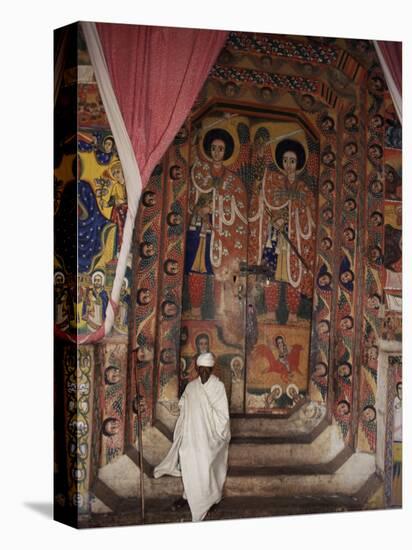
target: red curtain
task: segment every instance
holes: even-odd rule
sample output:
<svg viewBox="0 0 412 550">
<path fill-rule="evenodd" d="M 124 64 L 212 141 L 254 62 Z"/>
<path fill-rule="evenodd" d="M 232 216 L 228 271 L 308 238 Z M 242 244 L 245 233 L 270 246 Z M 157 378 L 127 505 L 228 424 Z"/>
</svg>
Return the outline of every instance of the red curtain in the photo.
<svg viewBox="0 0 412 550">
<path fill-rule="evenodd" d="M 397 89 L 398 93 L 402 96 L 402 42 L 378 41 L 378 44 L 380 49 Z"/>
<path fill-rule="evenodd" d="M 113 86 L 126 127 L 133 146 L 144 186 L 147 182 L 154 167 L 163 155 L 187 116 L 216 58 L 225 42 L 228 33 L 221 31 L 171 28 L 115 24 L 96 24 L 99 34 Z"/>
</svg>

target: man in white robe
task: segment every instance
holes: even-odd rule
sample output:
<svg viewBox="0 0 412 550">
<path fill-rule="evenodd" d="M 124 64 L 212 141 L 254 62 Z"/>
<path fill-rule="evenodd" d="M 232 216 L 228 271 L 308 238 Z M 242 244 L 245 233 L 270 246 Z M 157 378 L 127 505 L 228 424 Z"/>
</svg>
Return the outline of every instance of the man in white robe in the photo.
<svg viewBox="0 0 412 550">
<path fill-rule="evenodd" d="M 182 477 L 184 489 L 183 499 L 187 499 L 192 515 L 192 521 L 202 521 L 210 508 L 221 500 L 223 488 L 226 479 L 230 430 L 228 403 L 224 385 L 212 372 L 215 361 L 213 353 L 203 353 L 198 356 L 196 363 L 199 376 L 187 385 L 179 402 L 180 414 L 175 427 L 173 443 L 171 448 L 165 458 L 154 470 L 154 477 L 158 478 L 164 475 Z"/>
</svg>

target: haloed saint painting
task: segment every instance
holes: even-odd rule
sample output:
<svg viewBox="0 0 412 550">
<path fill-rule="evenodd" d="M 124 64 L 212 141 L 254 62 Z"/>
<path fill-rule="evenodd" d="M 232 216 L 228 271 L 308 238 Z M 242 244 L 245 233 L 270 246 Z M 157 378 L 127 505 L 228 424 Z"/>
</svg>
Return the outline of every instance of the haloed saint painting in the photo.
<svg viewBox="0 0 412 550">
<path fill-rule="evenodd" d="M 109 526 L 393 508 L 402 506 L 402 212 L 401 43 L 347 39 L 106 24 L 79 23 L 55 32 L 55 296 L 55 519 L 77 527 Z"/>
</svg>

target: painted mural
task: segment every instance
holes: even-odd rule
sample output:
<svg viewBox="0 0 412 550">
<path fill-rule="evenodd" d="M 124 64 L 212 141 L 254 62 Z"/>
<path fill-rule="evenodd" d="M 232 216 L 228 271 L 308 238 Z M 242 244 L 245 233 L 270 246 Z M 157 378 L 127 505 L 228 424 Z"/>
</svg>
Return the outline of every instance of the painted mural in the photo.
<svg viewBox="0 0 412 550">
<path fill-rule="evenodd" d="M 80 513 L 87 512 L 89 507 L 88 480 L 90 475 L 91 443 L 92 428 L 90 420 L 91 400 L 93 393 L 93 372 L 94 364 L 93 349 L 85 347 L 77 350 L 77 359 L 75 348 L 67 348 L 64 357 L 64 376 L 66 391 L 65 407 L 66 417 L 66 441 L 68 457 L 67 469 L 68 473 L 68 505 L 79 508 Z"/>
<path fill-rule="evenodd" d="M 385 312 L 382 337 L 386 340 L 402 341 L 402 133 L 389 93 L 386 92 L 384 98 L 384 118 L 385 122 L 384 129 L 384 178 L 385 182 L 384 195 L 385 196 L 383 229 L 384 233 L 384 252 L 382 278 L 382 284 L 384 291 Z"/>
<path fill-rule="evenodd" d="M 85 71 L 85 80 L 76 81 L 78 102 L 77 127 L 69 142 L 73 144 L 69 154 L 64 152 L 70 147 L 66 144 L 55 162 L 55 233 L 56 237 L 55 254 L 55 330 L 59 337 L 73 340 L 92 333 L 101 326 L 104 321 L 119 254 L 127 211 L 127 196 L 123 172 L 115 144 L 92 71 Z M 130 304 L 130 266 L 126 272 L 121 290 L 120 305 L 117 311 L 114 326 L 114 333 L 127 335 L 128 311 Z M 91 64 L 80 35 L 79 60 L 85 64 Z M 77 235 L 77 242 L 73 239 L 71 235 Z"/>
<path fill-rule="evenodd" d="M 137 400 L 140 399 L 145 423 L 152 418 L 155 352 L 156 319 L 159 305 L 158 286 L 160 268 L 159 263 L 161 216 L 163 205 L 163 196 L 162 192 L 163 172 L 162 166 L 157 166 L 142 196 L 133 246 L 134 252 L 134 259 L 132 270 L 134 277 L 132 288 L 132 307 L 134 304 L 134 315 L 130 324 L 131 333 L 129 339 L 134 355 L 134 361 L 129 372 L 132 380 L 128 380 L 129 388 L 129 409 L 132 402 L 132 409 L 128 419 L 127 435 L 128 441 L 135 441 L 137 431 L 136 408 Z"/>
<path fill-rule="evenodd" d="M 355 250 L 357 243 L 358 181 L 359 117 L 356 113 L 356 90 L 347 84 L 341 99 L 348 105 L 344 120 L 338 120 L 333 108 L 338 106 L 339 92 L 311 78 L 309 69 L 297 77 L 272 75 L 283 63 L 263 54 L 277 50 L 278 42 L 267 37 L 257 42 L 249 35 L 240 37 L 232 32 L 199 101 L 202 105 L 225 100 L 225 107 L 214 113 L 206 112 L 197 128 L 197 141 L 193 140 L 189 212 L 194 229 L 187 236 L 185 287 L 189 309 L 184 314 L 189 349 L 181 359 L 184 371 L 183 380 L 189 376 L 195 361 L 188 368 L 187 359 L 197 354 L 196 337 L 205 332 L 214 338 L 216 355 L 228 366 L 232 360 L 243 369 L 236 375 L 223 367 L 226 388 L 235 387 L 236 403 L 230 389 L 232 412 L 262 412 L 286 414 L 305 399 L 314 398 L 325 402 L 328 396 L 330 364 L 331 313 L 337 303 L 340 311 L 337 323 L 342 332 L 335 332 L 336 370 L 347 372 L 345 377 L 334 375 L 336 418 L 347 435 L 352 417 L 352 353 L 354 321 L 353 303 Z M 221 162 L 232 181 L 226 182 L 223 175 L 220 187 L 236 188 L 234 199 L 217 191 L 219 166 L 213 157 L 208 139 L 224 146 Z M 337 129 L 341 122 L 346 130 L 344 180 L 337 182 Z M 327 63 L 334 62 L 356 80 L 360 69 L 355 60 L 345 59 L 331 46 Z M 344 207 L 345 242 L 334 237 L 337 201 Z M 213 312 L 202 313 L 198 294 L 208 305 L 213 297 Z M 219 311 L 233 320 L 222 328 L 219 322 Z M 225 273 L 224 286 L 226 297 L 219 288 L 221 276 L 219 262 Z M 200 317 L 204 325 L 191 331 L 191 324 Z M 334 260 L 338 246 L 342 247 L 338 264 Z M 334 83 L 335 72 L 330 71 L 328 84 Z M 337 274 L 341 285 L 334 287 L 333 279 Z M 297 107 L 300 111 L 300 121 L 293 117 Z M 199 270 L 201 253 L 206 257 Z M 246 239 L 240 235 L 246 225 Z M 264 118 L 265 106 L 270 120 Z M 190 120 L 197 118 L 195 109 Z M 294 166 L 288 166 L 290 156 Z"/>
<path fill-rule="evenodd" d="M 100 355 L 99 359 L 101 387 L 101 392 L 99 402 L 100 413 L 102 417 L 101 427 L 100 431 L 101 437 L 101 442 L 100 465 L 104 465 L 111 462 L 123 454 L 124 448 L 125 436 L 124 432 L 125 428 L 126 397 L 127 355 L 125 354 L 124 347 L 120 344 L 111 343 L 99 348 Z"/>
<path fill-rule="evenodd" d="M 397 355 L 390 355 L 388 358 L 389 365 L 388 376 L 388 388 L 387 393 L 388 405 L 386 431 L 387 442 L 385 462 L 385 506 L 398 507 L 402 506 L 402 427 L 403 422 L 402 411 L 402 357 Z"/>
<path fill-rule="evenodd" d="M 313 137 L 299 121 L 284 114 L 280 120 L 272 113 L 255 117 L 243 113 L 237 104 L 232 110 L 209 112 L 202 116 L 192 130 L 195 145 L 191 151 L 191 174 L 189 197 L 189 225 L 186 237 L 185 284 L 188 299 L 184 320 L 189 336 L 186 348 L 192 343 L 189 355 L 196 355 L 200 349 L 196 342 L 201 339 L 202 329 L 197 320 L 207 321 L 209 349 L 217 355 L 221 377 L 225 381 L 233 412 L 281 411 L 282 398 L 288 409 L 307 392 L 308 371 L 317 213 L 317 144 Z M 187 357 L 181 357 L 183 368 L 183 384 L 196 375 L 193 359 L 187 365 Z M 209 345 L 213 333 L 214 347 Z M 272 396 L 281 390 L 276 399 Z M 201 304 L 210 304 L 207 309 Z"/>
<path fill-rule="evenodd" d="M 63 84 L 57 99 L 55 113 L 56 133 L 54 184 L 55 241 L 54 278 L 54 307 L 55 335 L 60 341 L 57 347 L 63 370 L 60 386 L 65 395 L 61 421 L 66 425 L 64 446 L 66 455 L 64 462 L 65 475 L 58 473 L 58 483 L 62 488 L 60 502 L 62 506 L 87 514 L 93 497 L 89 491 L 90 486 L 97 478 L 99 467 L 112 461 L 123 454 L 126 404 L 126 371 L 128 320 L 130 301 L 130 269 L 126 272 L 111 338 L 114 344 L 77 347 L 73 344 L 79 336 L 92 333 L 102 324 L 112 285 L 127 207 L 127 199 L 122 172 L 115 145 L 92 71 L 72 71 L 69 67 L 64 74 Z M 78 60 L 85 67 L 90 63 L 81 35 Z"/>
<path fill-rule="evenodd" d="M 369 454 L 376 453 L 377 423 L 378 359 L 382 340 L 400 342 L 402 337 L 402 133 L 371 44 L 367 41 L 306 38 L 232 32 L 182 128 L 153 172 L 140 200 L 132 247 L 112 333 L 98 344 L 78 346 L 77 360 L 68 341 L 92 334 L 104 321 L 113 282 L 127 211 L 127 196 L 121 163 L 84 44 L 80 36 L 78 83 L 66 76 L 65 94 L 72 85 L 77 91 L 77 127 L 60 137 L 55 160 L 55 333 L 62 343 L 65 401 L 66 500 L 89 514 L 93 485 L 101 467 L 109 467 L 136 445 L 138 406 L 145 430 L 156 424 L 161 412 L 176 418 L 178 401 L 188 382 L 196 376 L 196 358 L 203 351 L 212 351 L 217 357 L 216 375 L 224 382 L 233 417 L 260 415 L 290 419 L 309 403 L 324 407 L 328 422 L 338 425 L 346 447 Z M 388 506 L 400 506 L 401 500 L 401 370 L 395 357 L 388 404 L 394 409 L 387 435 L 390 439 L 390 475 L 386 471 L 385 498 Z M 78 233 L 77 248 L 66 235 Z"/>
</svg>

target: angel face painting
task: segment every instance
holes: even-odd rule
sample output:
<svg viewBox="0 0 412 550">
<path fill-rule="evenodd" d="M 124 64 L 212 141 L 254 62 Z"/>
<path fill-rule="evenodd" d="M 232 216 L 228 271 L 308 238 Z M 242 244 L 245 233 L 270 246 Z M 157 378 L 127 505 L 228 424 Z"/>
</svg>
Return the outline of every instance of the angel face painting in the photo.
<svg viewBox="0 0 412 550">
<path fill-rule="evenodd" d="M 338 376 L 345 378 L 349 377 L 352 373 L 352 367 L 349 363 L 345 362 L 345 363 L 340 364 L 337 370 Z"/>
<path fill-rule="evenodd" d="M 287 175 L 289 180 L 294 180 L 296 174 L 297 162 L 297 156 L 295 152 L 293 151 L 287 151 L 283 154 L 282 159 L 282 166 Z"/>
<path fill-rule="evenodd" d="M 203 142 L 203 147 L 206 154 L 213 162 L 215 164 L 220 166 L 222 162 L 228 160 L 232 155 L 234 147 L 234 140 L 230 133 L 223 129 L 217 128 L 211 130 L 206 133 Z"/>
<path fill-rule="evenodd" d="M 276 158 L 278 165 L 284 172 L 288 178 L 289 182 L 293 183 L 296 176 L 296 172 L 302 169 L 305 163 L 305 152 L 303 146 L 297 141 L 289 139 L 285 139 L 279 143 L 276 149 Z"/>
<path fill-rule="evenodd" d="M 178 180 L 182 179 L 183 175 L 183 171 L 181 166 L 177 165 L 172 165 L 169 171 L 170 178 L 173 180 Z"/>
<path fill-rule="evenodd" d="M 350 405 L 348 401 L 344 400 L 343 400 L 338 403 L 338 404 L 336 408 L 336 413 L 338 417 L 344 417 L 350 414 Z"/>
<path fill-rule="evenodd" d="M 110 153 L 113 151 L 114 145 L 114 141 L 113 137 L 109 136 L 105 138 L 103 142 L 103 149 L 105 153 Z"/>
<path fill-rule="evenodd" d="M 313 371 L 313 376 L 318 378 L 325 377 L 327 374 L 327 366 L 324 362 L 320 362 L 315 365 L 314 373 Z"/>
<path fill-rule="evenodd" d="M 225 143 L 222 141 L 224 140 L 216 139 L 212 141 L 211 148 L 210 147 L 211 152 L 211 156 L 215 164 L 221 163 L 223 160 L 225 152 Z"/>
</svg>

